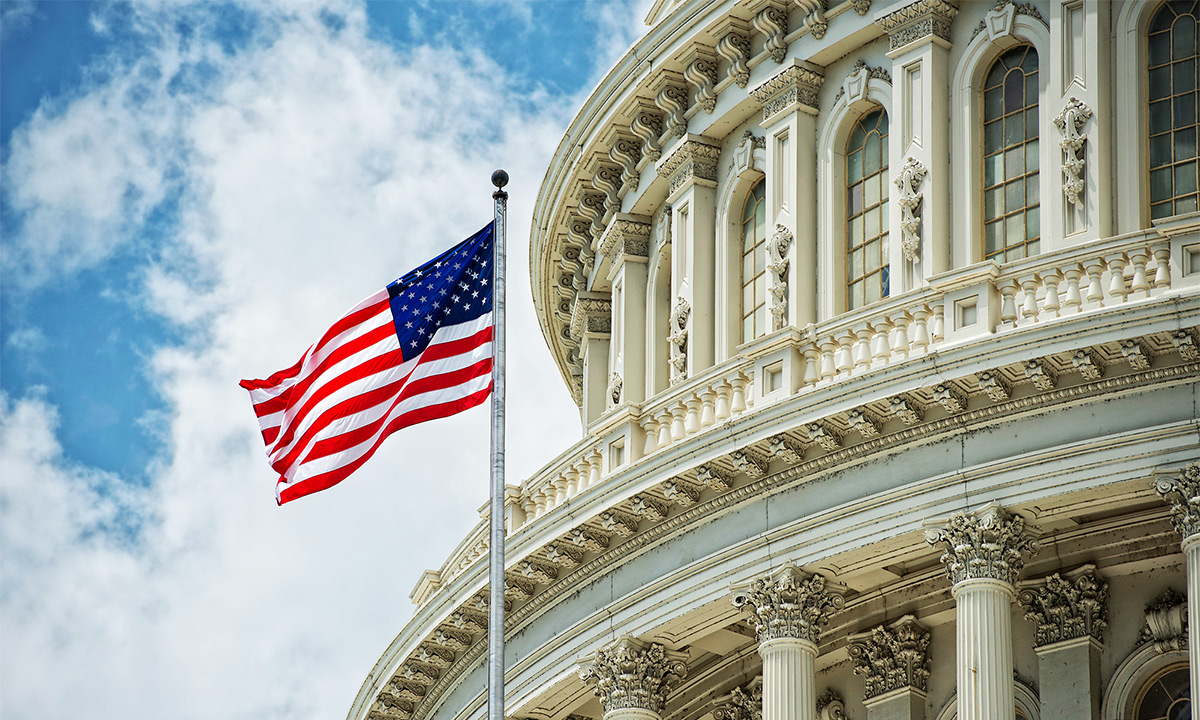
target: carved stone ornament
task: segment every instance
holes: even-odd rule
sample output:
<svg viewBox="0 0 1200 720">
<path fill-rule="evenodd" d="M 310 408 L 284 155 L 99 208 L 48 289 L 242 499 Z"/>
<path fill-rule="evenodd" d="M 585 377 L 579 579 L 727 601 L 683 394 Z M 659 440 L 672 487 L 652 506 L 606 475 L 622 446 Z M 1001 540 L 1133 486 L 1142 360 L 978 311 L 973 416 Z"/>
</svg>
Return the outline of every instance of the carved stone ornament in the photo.
<svg viewBox="0 0 1200 720">
<path fill-rule="evenodd" d="M 760 170 L 756 165 L 754 154 L 756 149 L 765 149 L 765 138 L 754 136 L 750 130 L 746 130 L 733 152 L 733 173 L 738 176 L 752 170 Z"/>
<path fill-rule="evenodd" d="M 623 709 L 638 709 L 659 713 L 665 704 L 667 696 L 672 687 L 677 685 L 687 676 L 686 654 L 667 650 L 661 644 L 644 642 L 625 635 L 609 647 L 598 650 L 580 671 L 580 678 L 586 683 L 594 685 L 593 692 L 600 700 L 605 713 Z"/>
<path fill-rule="evenodd" d="M 609 157 L 620 165 L 622 169 L 620 194 L 623 196 L 629 192 L 636 191 L 640 181 L 640 176 L 637 170 L 637 166 L 641 158 L 641 146 L 636 140 L 625 137 L 618 137 L 610 148 Z"/>
<path fill-rule="evenodd" d="M 811 35 L 817 39 L 822 39 L 828 29 L 828 23 L 824 15 L 825 5 L 825 0 L 794 0 L 796 4 L 804 14 L 802 27 L 808 30 Z"/>
<path fill-rule="evenodd" d="M 586 333 L 607 334 L 611 332 L 611 322 L 612 304 L 610 298 L 598 294 L 580 293 L 576 298 L 572 311 L 570 330 L 572 337 L 578 340 Z"/>
<path fill-rule="evenodd" d="M 1080 131 L 1092 115 L 1091 109 L 1072 96 L 1061 112 L 1054 119 L 1054 123 L 1065 136 L 1060 142 L 1060 147 L 1063 153 L 1063 166 L 1062 170 L 1064 178 L 1063 191 L 1068 202 L 1073 205 L 1081 204 L 1080 196 L 1084 189 L 1086 182 L 1084 178 L 1086 135 Z"/>
<path fill-rule="evenodd" d="M 772 330 L 778 330 L 786 326 L 787 294 L 787 272 L 789 264 L 788 253 L 793 237 L 791 231 L 783 225 L 778 225 L 766 244 L 767 268 L 770 273 L 768 290 L 769 300 L 768 307 L 772 320 Z"/>
<path fill-rule="evenodd" d="M 735 31 L 730 31 L 721 38 L 716 47 L 718 53 L 729 62 L 727 75 L 738 87 L 743 88 L 747 85 L 750 75 L 749 67 L 747 63 L 750 58 L 751 46 L 748 38 L 745 34 Z"/>
<path fill-rule="evenodd" d="M 647 107 L 640 107 L 633 116 L 630 127 L 631 132 L 642 140 L 642 154 L 652 162 L 657 162 L 661 157 L 661 149 L 659 145 L 659 140 L 663 131 L 663 116 Z"/>
<path fill-rule="evenodd" d="M 940 558 L 952 585 L 974 579 L 994 579 L 1014 585 L 1024 565 L 1025 556 L 1035 553 L 1040 545 L 1027 529 L 1023 518 L 1009 513 L 997 503 L 993 502 L 974 512 L 961 512 L 952 516 L 946 523 L 926 527 L 925 538 L 930 545 L 944 545 L 944 550 Z"/>
<path fill-rule="evenodd" d="M 717 168 L 721 148 L 692 140 L 688 140 L 678 145 L 674 151 L 657 169 L 658 176 L 669 178 L 669 193 L 673 194 L 689 182 L 702 181 L 713 187 L 717 179 Z"/>
<path fill-rule="evenodd" d="M 598 251 L 601 256 L 613 259 L 622 256 L 647 257 L 649 252 L 651 225 L 646 221 L 635 219 L 640 216 L 634 216 L 618 214 L 609 223 L 598 243 Z"/>
<path fill-rule="evenodd" d="M 1076 638 L 1091 637 L 1100 642 L 1107 623 L 1108 585 L 1096 575 L 1094 566 L 1087 566 L 1079 571 L 1068 573 L 1066 577 L 1056 573 L 1036 582 L 1025 584 L 1019 595 L 1019 601 L 1025 610 L 1024 617 L 1036 626 L 1035 648 Z"/>
<path fill-rule="evenodd" d="M 613 407 L 619 405 L 621 401 L 623 380 L 620 374 L 616 372 L 612 372 L 608 384 L 607 392 L 609 403 L 609 407 Z"/>
<path fill-rule="evenodd" d="M 818 720 L 847 720 L 843 698 L 839 693 L 831 688 L 827 688 L 817 699 L 815 704 L 817 713 Z"/>
<path fill-rule="evenodd" d="M 762 682 L 759 678 L 744 688 L 735 688 L 727 701 L 714 708 L 713 713 L 714 720 L 763 720 L 762 697 Z"/>
<path fill-rule="evenodd" d="M 978 34 L 987 31 L 989 41 L 993 42 L 998 39 L 1012 34 L 1013 23 L 1016 15 L 1026 15 L 1035 19 L 1046 25 L 1046 21 L 1034 5 L 1030 3 L 1016 3 L 1011 0 L 998 0 L 994 7 L 985 15 L 985 19 L 980 21 L 970 37 L 972 41 Z"/>
<path fill-rule="evenodd" d="M 717 65 L 715 57 L 709 52 L 702 51 L 697 47 L 693 52 L 693 58 L 686 66 L 684 70 L 684 76 L 688 83 L 696 88 L 696 104 L 707 113 L 712 113 L 715 108 L 717 97 L 714 87 L 717 81 Z"/>
<path fill-rule="evenodd" d="M 763 107 L 763 123 L 767 124 L 769 119 L 793 107 L 806 108 L 814 114 L 819 108 L 817 95 L 825 76 L 802 65 L 796 64 L 786 68 L 749 91 L 750 96 Z"/>
<path fill-rule="evenodd" d="M 900 190 L 899 204 L 902 209 L 902 217 L 901 221 L 902 235 L 901 247 L 905 258 L 912 263 L 919 257 L 921 238 L 920 232 L 922 195 L 918 190 L 927 173 L 926 168 L 913 157 L 908 157 L 893 182 Z"/>
<path fill-rule="evenodd" d="M 1185 468 L 1178 477 L 1158 479 L 1155 483 L 1155 488 L 1164 501 L 1170 503 L 1172 520 L 1185 541 L 1200 533 L 1200 463 L 1193 463 Z"/>
<path fill-rule="evenodd" d="M 733 605 L 747 613 L 754 626 L 760 643 L 779 638 L 801 639 L 819 644 L 821 628 L 828 624 L 830 616 L 844 607 L 844 596 L 826 587 L 826 580 L 821 576 L 806 573 L 789 562 L 771 575 L 753 580 L 741 588 L 734 588 Z"/>
<path fill-rule="evenodd" d="M 687 378 L 687 353 L 688 321 L 690 314 L 690 305 L 684 297 L 678 297 L 672 310 L 671 317 L 670 333 L 668 339 L 670 354 L 669 360 L 671 373 L 670 382 L 673 386 Z"/>
<path fill-rule="evenodd" d="M 758 32 L 766 36 L 765 49 L 776 63 L 782 63 L 786 57 L 787 45 L 785 38 L 787 34 L 787 13 L 774 4 L 770 4 L 754 16 L 752 23 Z"/>
<path fill-rule="evenodd" d="M 876 25 L 889 35 L 889 49 L 894 50 L 927 38 L 937 38 L 947 43 L 950 39 L 950 31 L 951 23 L 959 11 L 957 7 L 946 0 L 918 0 L 876 20 Z"/>
<path fill-rule="evenodd" d="M 844 80 L 840 89 L 835 97 L 835 101 L 845 95 L 847 105 L 865 100 L 870 79 L 876 79 L 891 84 L 891 75 L 883 68 L 870 66 L 863 60 L 859 59 Z"/>
<path fill-rule="evenodd" d="M 1188 640 L 1187 599 L 1175 590 L 1169 588 L 1145 608 L 1146 624 L 1141 632 L 1140 643 L 1153 642 L 1157 651 L 1163 653 L 1186 649 Z"/>
<path fill-rule="evenodd" d="M 848 650 L 855 666 L 853 671 L 865 677 L 865 699 L 903 688 L 910 688 L 925 692 L 930 674 L 928 650 L 930 642 L 930 632 L 911 615 L 907 615 L 889 626 L 879 625 L 868 633 L 850 638 Z"/>
<path fill-rule="evenodd" d="M 667 128 L 677 137 L 681 137 L 687 133 L 687 120 L 685 115 L 688 105 L 689 97 L 687 91 L 681 86 L 674 84 L 668 84 L 663 86 L 654 99 L 655 104 L 667 115 L 666 122 Z"/>
</svg>

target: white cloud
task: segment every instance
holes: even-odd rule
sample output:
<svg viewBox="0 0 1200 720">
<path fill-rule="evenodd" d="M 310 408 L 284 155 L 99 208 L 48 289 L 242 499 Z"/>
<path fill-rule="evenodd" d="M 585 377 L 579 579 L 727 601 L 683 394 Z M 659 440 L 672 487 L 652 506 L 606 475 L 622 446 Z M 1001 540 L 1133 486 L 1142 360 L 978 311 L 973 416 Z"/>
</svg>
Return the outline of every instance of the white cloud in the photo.
<svg viewBox="0 0 1200 720">
<path fill-rule="evenodd" d="M 26 220 L 4 263 L 25 273 L 29 293 L 51 273 L 94 263 L 126 243 L 147 241 L 139 232 L 150 208 L 168 193 L 179 192 L 179 225 L 140 266 L 143 306 L 188 332 L 186 343 L 153 353 L 147 378 L 166 406 L 147 420 L 166 445 L 143 489 L 77 465 L 61 454 L 54 409 L 38 396 L 0 396 L 0 509 L 4 589 L 0 596 L 0 713 L 7 719 L 73 717 L 83 703 L 94 718 L 326 718 L 344 715 L 364 676 L 411 612 L 407 595 L 425 567 L 437 567 L 477 520 L 476 509 L 486 501 L 487 411 L 483 408 L 396 435 L 354 479 L 331 491 L 279 509 L 241 377 L 263 376 L 294 361 L 325 325 L 364 295 L 482 226 L 491 216 L 490 171 L 501 164 L 510 172 L 509 483 L 517 483 L 577 437 L 577 417 L 546 350 L 534 317 L 525 267 L 533 198 L 576 99 L 516 101 L 503 72 L 481 54 L 438 46 L 398 53 L 367 38 L 361 6 L 337 5 L 344 24 L 330 31 L 315 6 L 262 10 L 261 42 L 232 57 L 195 36 L 185 42 L 173 28 L 172 13 L 191 13 L 197 28 L 212 18 L 205 7 L 139 7 L 138 23 L 159 39 L 137 63 L 109 67 L 101 83 L 37 116 L 14 135 L 7 178 Z M 210 80 L 182 91 L 171 76 L 206 62 Z"/>
</svg>

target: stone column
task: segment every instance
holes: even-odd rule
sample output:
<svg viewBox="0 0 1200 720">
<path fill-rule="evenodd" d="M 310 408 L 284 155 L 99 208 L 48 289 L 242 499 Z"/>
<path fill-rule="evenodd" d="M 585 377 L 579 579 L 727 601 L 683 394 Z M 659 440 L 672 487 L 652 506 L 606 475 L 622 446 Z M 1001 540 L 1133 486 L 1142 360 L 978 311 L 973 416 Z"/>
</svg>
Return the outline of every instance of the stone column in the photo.
<svg viewBox="0 0 1200 720">
<path fill-rule="evenodd" d="M 930 524 L 926 529 L 927 543 L 945 546 L 941 559 L 952 584 L 952 592 L 957 605 L 956 624 L 957 720 L 1011 720 L 1015 714 L 1011 617 L 1011 605 L 1015 597 L 1015 583 L 1024 563 L 1024 556 L 1037 551 L 1037 542 L 1026 529 L 1024 520 L 1005 511 L 998 503 L 993 502 L 972 513 L 958 513 L 944 523 Z"/>
<path fill-rule="evenodd" d="M 579 674 L 584 683 L 594 684 L 593 691 L 602 704 L 604 720 L 659 720 L 670 689 L 687 677 L 686 654 L 667 650 L 659 643 L 647 643 L 629 636 L 624 636 L 583 662 Z"/>
<path fill-rule="evenodd" d="M 823 576 L 807 574 L 790 563 L 770 575 L 754 580 L 742 587 L 733 589 L 733 604 L 747 613 L 756 628 L 760 654 L 763 659 L 763 720 L 816 720 L 815 658 L 818 652 L 820 629 L 828 623 L 830 616 L 844 606 L 844 596 L 827 588 Z"/>
<path fill-rule="evenodd" d="M 1186 558 L 1188 634 L 1188 649 L 1191 680 L 1191 687 L 1200 689 L 1200 463 L 1192 463 L 1176 478 L 1161 479 L 1156 481 L 1156 489 L 1162 498 L 1171 504 L 1171 512 L 1173 523 L 1182 536 L 1182 549 Z M 1193 705 L 1193 718 L 1200 716 L 1200 704 Z"/>
<path fill-rule="evenodd" d="M 609 261 L 608 280 L 612 289 L 612 315 L 610 350 L 610 372 L 606 405 L 642 402 L 648 395 L 645 376 L 647 278 L 650 230 L 649 218 L 619 213 L 610 222 L 599 244 L 599 254 Z"/>
<path fill-rule="evenodd" d="M 910 614 L 889 625 L 880 625 L 869 632 L 850 637 L 848 651 L 855 664 L 855 673 L 865 676 L 864 704 L 867 710 L 867 720 L 923 720 L 928 679 L 930 674 L 928 651 L 931 633 Z"/>
<path fill-rule="evenodd" d="M 1099 720 L 1102 689 L 1099 664 L 1102 645 L 1102 633 L 1107 624 L 1107 585 L 1096 574 L 1094 565 L 1085 565 L 1063 575 L 1056 573 L 1042 579 L 1022 583 L 1019 600 L 1025 611 L 1025 618 L 1034 623 L 1036 630 L 1035 647 L 1039 660 L 1039 698 L 1043 716 L 1057 720 Z"/>
</svg>

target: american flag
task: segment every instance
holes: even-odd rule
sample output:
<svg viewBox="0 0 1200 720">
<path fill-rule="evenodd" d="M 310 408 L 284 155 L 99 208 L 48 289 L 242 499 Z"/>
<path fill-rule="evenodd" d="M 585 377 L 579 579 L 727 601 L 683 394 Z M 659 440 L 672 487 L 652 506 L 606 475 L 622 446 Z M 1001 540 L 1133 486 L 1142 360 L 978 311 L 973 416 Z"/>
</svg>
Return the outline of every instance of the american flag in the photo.
<svg viewBox="0 0 1200 720">
<path fill-rule="evenodd" d="M 403 427 L 454 414 L 484 402 L 492 390 L 493 335 L 491 269 L 494 224 L 490 224 L 471 237 L 365 299 L 336 321 L 296 364 L 263 380 L 243 380 L 240 384 L 250 392 L 271 467 L 279 474 L 275 495 L 279 504 L 331 487 L 366 462 L 387 436 Z"/>
</svg>

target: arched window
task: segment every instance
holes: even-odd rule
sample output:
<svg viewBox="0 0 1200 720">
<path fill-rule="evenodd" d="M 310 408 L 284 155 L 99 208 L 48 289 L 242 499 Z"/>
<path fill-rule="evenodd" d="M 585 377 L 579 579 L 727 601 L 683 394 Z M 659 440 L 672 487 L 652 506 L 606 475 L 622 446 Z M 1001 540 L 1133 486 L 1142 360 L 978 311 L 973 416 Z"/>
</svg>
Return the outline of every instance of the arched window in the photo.
<svg viewBox="0 0 1200 720">
<path fill-rule="evenodd" d="M 888 259 L 888 117 L 882 109 L 876 109 L 862 116 L 852 129 L 846 150 L 847 219 L 846 240 L 846 269 L 847 309 L 851 310 L 888 296 L 890 281 Z"/>
<path fill-rule="evenodd" d="M 742 298 L 741 303 L 742 325 L 742 342 L 748 341 L 765 334 L 768 329 L 766 305 L 767 280 L 765 250 L 766 233 L 765 212 L 765 180 L 760 179 L 753 187 L 747 197 L 743 210 L 741 224 L 742 248 Z"/>
<path fill-rule="evenodd" d="M 1007 51 L 996 60 L 986 74 L 983 93 L 984 218 L 984 258 L 1007 262 L 1035 254 L 1039 251 L 1040 225 L 1038 131 L 1038 56 L 1033 46 L 1019 46 Z"/>
<path fill-rule="evenodd" d="M 1197 111 L 1197 19 L 1200 15 L 1196 2 L 1176 2 L 1164 3 L 1150 20 L 1148 41 L 1149 61 L 1149 141 L 1150 213 L 1152 219 L 1198 210 Z"/>
<path fill-rule="evenodd" d="M 1160 673 L 1143 687 L 1135 704 L 1135 710 L 1132 720 L 1191 720 L 1190 682 L 1188 666 L 1177 665 Z"/>
</svg>

